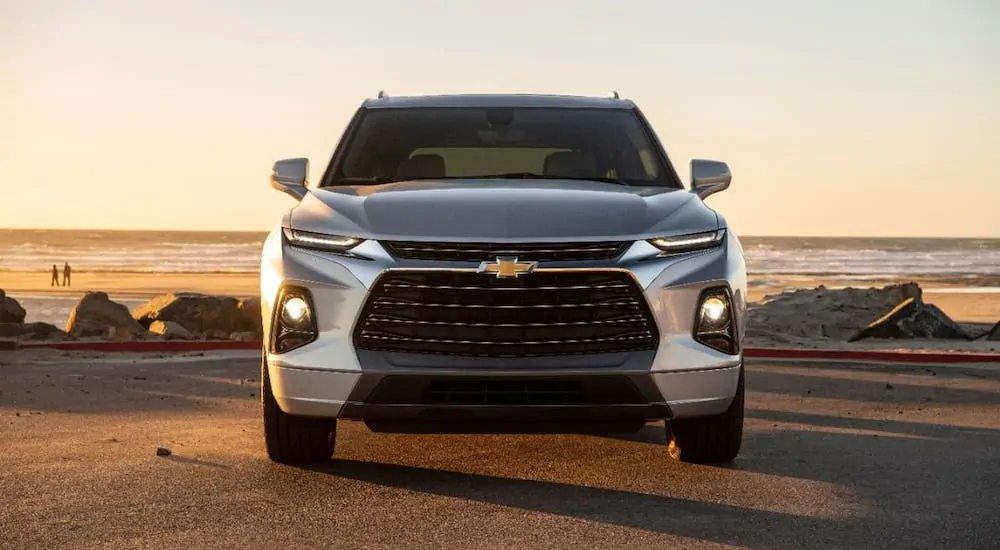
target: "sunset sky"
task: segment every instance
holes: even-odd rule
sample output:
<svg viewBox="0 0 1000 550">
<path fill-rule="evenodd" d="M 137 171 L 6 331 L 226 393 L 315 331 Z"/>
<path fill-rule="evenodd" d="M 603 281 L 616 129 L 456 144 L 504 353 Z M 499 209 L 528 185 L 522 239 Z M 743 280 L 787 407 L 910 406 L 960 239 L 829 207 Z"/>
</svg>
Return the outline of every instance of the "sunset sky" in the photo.
<svg viewBox="0 0 1000 550">
<path fill-rule="evenodd" d="M 603 95 L 615 88 L 643 107 L 685 179 L 691 157 L 728 160 L 735 176 L 731 189 L 708 200 L 744 235 L 1000 236 L 1000 3 L 994 0 L 934 1 L 919 0 L 702 2 L 653 0 L 359 1 L 210 1 L 6 0 L 0 8 L 0 227 L 268 230 L 292 200 L 269 188 L 266 178 L 275 158 L 309 156 L 317 178 L 347 121 L 362 100 L 383 89 L 392 95 L 476 92 L 527 92 Z"/>
</svg>

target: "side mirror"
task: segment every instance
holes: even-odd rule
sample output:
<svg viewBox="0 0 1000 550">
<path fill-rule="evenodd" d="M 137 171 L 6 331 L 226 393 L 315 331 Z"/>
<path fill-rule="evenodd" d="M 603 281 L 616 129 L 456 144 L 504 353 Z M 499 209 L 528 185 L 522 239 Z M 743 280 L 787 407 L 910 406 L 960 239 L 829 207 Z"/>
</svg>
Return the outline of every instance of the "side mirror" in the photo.
<svg viewBox="0 0 1000 550">
<path fill-rule="evenodd" d="M 307 158 L 295 158 L 291 159 L 286 159 L 275 162 L 270 180 L 271 184 L 273 188 L 293 196 L 296 200 L 300 200 L 305 196 L 308 191 L 306 186 L 308 177 L 309 166 L 309 162 Z"/>
<path fill-rule="evenodd" d="M 730 185 L 732 179 L 732 175 L 728 166 L 725 162 L 699 159 L 693 159 L 691 165 L 692 191 L 698 195 L 702 200 L 711 195 L 727 189 Z"/>
</svg>

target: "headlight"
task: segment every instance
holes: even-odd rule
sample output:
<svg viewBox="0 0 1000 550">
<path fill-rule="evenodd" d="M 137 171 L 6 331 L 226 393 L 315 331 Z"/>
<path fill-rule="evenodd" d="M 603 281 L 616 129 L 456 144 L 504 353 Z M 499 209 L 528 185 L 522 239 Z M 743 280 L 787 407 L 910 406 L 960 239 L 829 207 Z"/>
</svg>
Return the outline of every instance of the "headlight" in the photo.
<svg viewBox="0 0 1000 550">
<path fill-rule="evenodd" d="M 703 291 L 698 302 L 694 334 L 694 339 L 702 344 L 722 352 L 734 355 L 739 352 L 732 297 L 728 287 L 713 287 Z"/>
<path fill-rule="evenodd" d="M 342 236 L 331 235 L 309 232 L 287 228 L 283 228 L 283 232 L 287 242 L 293 246 L 310 249 L 341 253 L 346 252 L 362 243 L 364 239 Z"/>
<path fill-rule="evenodd" d="M 715 231 L 650 239 L 647 241 L 651 244 L 662 251 L 661 255 L 668 255 L 685 253 L 706 250 L 716 248 L 720 246 L 725 235 L 725 229 L 720 229 Z"/>
</svg>

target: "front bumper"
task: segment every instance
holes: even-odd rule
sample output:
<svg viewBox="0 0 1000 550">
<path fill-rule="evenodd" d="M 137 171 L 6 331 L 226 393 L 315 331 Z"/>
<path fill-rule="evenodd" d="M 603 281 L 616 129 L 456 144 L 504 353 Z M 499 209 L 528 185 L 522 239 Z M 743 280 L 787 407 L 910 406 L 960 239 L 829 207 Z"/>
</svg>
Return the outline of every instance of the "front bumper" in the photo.
<svg viewBox="0 0 1000 550">
<path fill-rule="evenodd" d="M 656 350 L 588 355 L 520 358 L 516 359 L 444 356 L 355 350 L 351 337 L 369 290 L 384 269 L 430 266 L 396 261 L 374 242 L 365 243 L 367 260 L 287 248 L 275 231 L 265 243 L 262 265 L 262 300 L 266 337 L 270 337 L 272 305 L 283 283 L 310 289 L 315 305 L 320 337 L 310 345 L 281 354 L 265 354 L 273 394 L 282 410 L 293 415 L 331 417 L 365 421 L 372 429 L 383 431 L 476 431 L 476 426 L 491 431 L 576 431 L 572 426 L 584 426 L 586 431 L 640 424 L 652 419 L 701 417 L 720 414 L 728 408 L 736 392 L 743 357 L 725 354 L 696 342 L 692 336 L 695 309 L 702 290 L 724 284 L 732 289 L 738 332 L 742 339 L 746 281 L 739 242 L 730 242 L 719 250 L 676 259 L 637 259 L 643 251 L 629 251 L 612 267 L 628 269 L 640 284 L 660 332 Z M 522 396 L 509 403 L 488 399 L 467 402 L 429 402 L 424 392 L 397 398 L 377 397 L 385 384 L 419 387 L 465 381 L 482 385 L 519 384 L 526 387 L 542 382 L 596 388 L 608 377 L 627 379 L 635 391 L 633 395 L 609 397 L 596 390 L 586 398 L 561 402 L 557 399 L 536 403 Z M 447 269 L 470 269 L 466 266 L 434 265 Z"/>
<path fill-rule="evenodd" d="M 294 415 L 332 417 L 367 421 L 374 430 L 386 425 L 385 431 L 475 431 L 481 429 L 492 432 L 557 431 L 586 427 L 586 431 L 625 424 L 642 424 L 649 420 L 709 416 L 724 413 L 736 394 L 740 365 L 704 370 L 628 374 L 628 378 L 641 391 L 647 402 L 568 405 L 497 404 L 489 405 L 370 402 L 369 398 L 382 381 L 389 377 L 404 378 L 416 388 L 428 383 L 428 379 L 474 379 L 478 381 L 487 376 L 500 381 L 525 379 L 524 373 L 506 373 L 471 371 L 445 374 L 438 372 L 418 371 L 389 375 L 289 367 L 269 365 L 269 373 L 273 392 L 282 410 Z M 537 371 L 529 375 L 547 381 L 592 379 L 596 383 L 609 376 L 608 371 L 569 374 L 565 372 Z"/>
</svg>

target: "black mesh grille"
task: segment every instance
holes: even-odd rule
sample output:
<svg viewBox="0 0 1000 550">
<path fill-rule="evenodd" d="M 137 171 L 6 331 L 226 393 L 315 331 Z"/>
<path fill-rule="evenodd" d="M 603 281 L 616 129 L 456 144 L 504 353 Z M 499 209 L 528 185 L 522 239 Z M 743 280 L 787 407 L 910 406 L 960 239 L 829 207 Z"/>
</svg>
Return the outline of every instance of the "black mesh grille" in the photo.
<svg viewBox="0 0 1000 550">
<path fill-rule="evenodd" d="M 629 243 L 625 242 L 548 243 L 510 243 L 504 244 L 415 242 L 393 241 L 383 241 L 382 244 L 395 258 L 420 260 L 477 262 L 494 259 L 498 256 L 514 256 L 523 261 L 584 261 L 609 260 L 617 257 L 623 253 Z"/>
<path fill-rule="evenodd" d="M 355 345 L 359 349 L 421 353 L 497 357 L 514 357 L 622 352 L 654 349 L 658 339 L 656 326 L 641 290 L 628 273 L 617 271 L 539 271 L 516 278 L 502 278 L 470 271 L 408 271 L 388 271 L 374 285 L 355 332 Z"/>
</svg>

